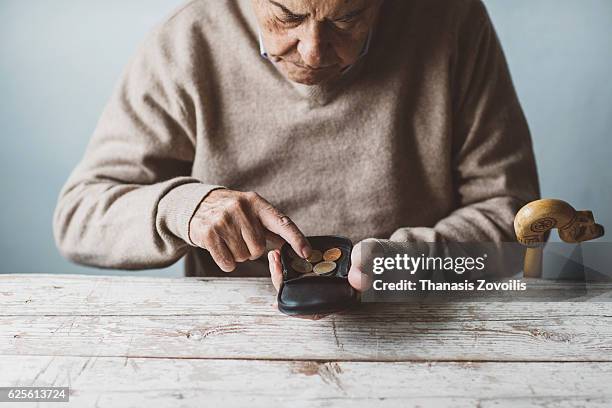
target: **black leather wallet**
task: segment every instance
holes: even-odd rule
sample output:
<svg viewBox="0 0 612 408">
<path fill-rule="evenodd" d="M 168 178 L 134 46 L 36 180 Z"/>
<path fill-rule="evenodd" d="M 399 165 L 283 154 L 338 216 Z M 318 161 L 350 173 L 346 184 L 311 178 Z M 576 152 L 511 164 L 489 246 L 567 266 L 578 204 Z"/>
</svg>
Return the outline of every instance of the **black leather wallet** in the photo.
<svg viewBox="0 0 612 408">
<path fill-rule="evenodd" d="M 288 315 L 307 315 L 328 314 L 341 311 L 353 307 L 359 303 L 358 293 L 350 285 L 348 281 L 348 274 L 351 264 L 351 252 L 353 247 L 352 243 L 348 238 L 337 236 L 318 236 L 307 238 L 313 250 L 317 250 L 324 254 L 328 250 L 340 250 L 341 254 L 335 262 L 336 266 L 334 270 L 326 274 L 306 273 L 296 270 L 292 264 L 301 259 L 287 243 L 281 249 L 281 261 L 283 269 L 283 284 L 278 294 L 278 307 L 280 311 Z M 311 265 L 315 265 L 320 261 L 313 261 Z"/>
</svg>

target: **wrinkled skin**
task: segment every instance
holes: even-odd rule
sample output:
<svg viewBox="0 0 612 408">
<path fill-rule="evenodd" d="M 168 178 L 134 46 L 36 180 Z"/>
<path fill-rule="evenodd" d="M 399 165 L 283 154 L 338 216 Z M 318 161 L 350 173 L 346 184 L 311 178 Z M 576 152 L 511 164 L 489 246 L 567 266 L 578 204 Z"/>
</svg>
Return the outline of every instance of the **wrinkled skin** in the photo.
<svg viewBox="0 0 612 408">
<path fill-rule="evenodd" d="M 281 73 L 291 81 L 307 85 L 314 85 L 333 80 L 339 77 L 343 69 L 355 63 L 360 55 L 370 31 L 376 23 L 382 0 L 252 0 L 252 4 L 261 32 L 265 46 L 270 58 Z"/>
<path fill-rule="evenodd" d="M 245 193 L 226 189 L 220 189 L 212 192 L 201 202 L 190 222 L 190 238 L 194 244 L 209 251 L 214 260 L 221 269 L 229 273 L 233 272 L 239 263 L 257 259 L 265 253 L 267 243 L 279 248 L 286 242 L 290 244 L 295 252 L 306 258 L 311 254 L 312 249 L 305 236 L 294 222 L 262 197 L 252 192 Z M 368 285 L 360 267 L 367 262 L 367 255 L 361 256 L 361 247 L 358 243 L 354 248 L 351 259 L 352 265 L 349 275 L 349 282 L 357 291 L 363 291 Z M 278 292 L 283 280 L 280 258 L 280 249 L 276 249 L 268 253 L 268 257 L 272 282 Z M 307 318 L 319 318 L 322 316 L 310 316 Z"/>
</svg>

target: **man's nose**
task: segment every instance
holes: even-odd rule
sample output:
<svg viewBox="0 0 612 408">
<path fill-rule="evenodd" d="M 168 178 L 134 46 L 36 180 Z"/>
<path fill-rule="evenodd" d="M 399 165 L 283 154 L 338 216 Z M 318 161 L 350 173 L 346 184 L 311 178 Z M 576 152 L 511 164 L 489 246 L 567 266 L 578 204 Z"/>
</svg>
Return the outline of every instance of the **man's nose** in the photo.
<svg viewBox="0 0 612 408">
<path fill-rule="evenodd" d="M 320 22 L 312 22 L 306 27 L 299 40 L 298 49 L 304 63 L 310 67 L 317 68 L 324 66 L 326 62 L 326 55 L 329 51 L 330 45 L 326 37 L 324 30 L 324 24 Z"/>
</svg>

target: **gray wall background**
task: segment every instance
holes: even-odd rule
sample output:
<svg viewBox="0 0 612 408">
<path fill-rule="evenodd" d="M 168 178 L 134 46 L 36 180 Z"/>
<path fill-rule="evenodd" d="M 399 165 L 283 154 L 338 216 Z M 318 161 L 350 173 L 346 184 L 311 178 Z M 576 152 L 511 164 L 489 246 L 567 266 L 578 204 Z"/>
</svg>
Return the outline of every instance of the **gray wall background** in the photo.
<svg viewBox="0 0 612 408">
<path fill-rule="evenodd" d="M 104 271 L 73 265 L 59 256 L 53 243 L 51 220 L 58 193 L 69 173 L 79 160 L 122 68 L 150 29 L 179 4 L 180 0 L 109 0 L 102 2 L 90 0 L 0 0 L 0 129 L 3 144 L 0 153 L 2 199 L 0 249 L 0 273 L 82 273 L 121 274 L 125 272 Z M 544 196 L 565 199 L 580 209 L 592 209 L 598 221 L 608 227 L 608 242 L 612 230 L 612 0 L 485 0 L 505 49 L 519 95 L 531 126 Z M 165 270 L 128 273 L 161 276 L 181 276 L 183 267 L 180 263 Z"/>
</svg>

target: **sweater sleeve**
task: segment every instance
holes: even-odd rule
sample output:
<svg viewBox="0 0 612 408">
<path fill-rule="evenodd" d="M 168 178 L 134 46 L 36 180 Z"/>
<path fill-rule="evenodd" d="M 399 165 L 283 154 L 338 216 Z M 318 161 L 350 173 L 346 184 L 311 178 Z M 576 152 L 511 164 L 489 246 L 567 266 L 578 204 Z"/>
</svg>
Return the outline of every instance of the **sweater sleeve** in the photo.
<svg viewBox="0 0 612 408">
<path fill-rule="evenodd" d="M 120 80 L 98 123 L 84 156 L 67 181 L 60 194 L 53 220 L 54 234 L 57 246 L 63 255 L 75 262 L 96 267 L 134 270 L 164 267 L 174 263 L 184 255 L 192 244 L 189 239 L 189 222 L 199 203 L 213 190 L 221 187 L 208 184 L 190 176 L 195 153 L 195 115 L 189 111 L 188 88 L 179 78 L 176 49 L 169 35 L 164 36 L 157 32 L 146 41 L 124 71 Z"/>
<path fill-rule="evenodd" d="M 540 197 L 539 185 L 530 132 L 515 90 L 504 54 L 495 30 L 484 6 L 480 0 L 469 2 L 468 11 L 456 30 L 454 52 L 451 58 L 451 67 L 453 112 L 452 159 L 456 207 L 454 211 L 431 227 L 400 228 L 391 235 L 390 240 L 404 242 L 515 242 L 513 223 L 514 215 L 525 204 Z"/>
</svg>

